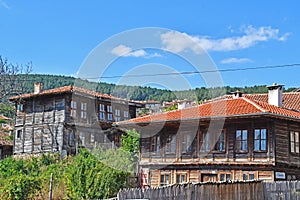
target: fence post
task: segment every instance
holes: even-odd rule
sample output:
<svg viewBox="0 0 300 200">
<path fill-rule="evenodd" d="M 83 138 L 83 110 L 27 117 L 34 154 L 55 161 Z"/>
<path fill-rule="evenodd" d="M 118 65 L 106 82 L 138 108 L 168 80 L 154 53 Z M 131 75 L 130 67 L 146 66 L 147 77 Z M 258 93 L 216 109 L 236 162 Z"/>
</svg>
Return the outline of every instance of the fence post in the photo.
<svg viewBox="0 0 300 200">
<path fill-rule="evenodd" d="M 51 173 L 50 178 L 50 183 L 49 196 L 49 200 L 52 200 L 52 191 L 53 177 L 53 173 Z"/>
</svg>

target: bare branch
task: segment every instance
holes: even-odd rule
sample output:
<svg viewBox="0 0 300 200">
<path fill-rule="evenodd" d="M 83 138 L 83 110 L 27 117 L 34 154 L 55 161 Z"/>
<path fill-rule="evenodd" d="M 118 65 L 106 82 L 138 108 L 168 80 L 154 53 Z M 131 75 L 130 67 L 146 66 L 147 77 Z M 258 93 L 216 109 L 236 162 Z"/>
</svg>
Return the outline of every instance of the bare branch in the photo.
<svg viewBox="0 0 300 200">
<path fill-rule="evenodd" d="M 32 63 L 30 62 L 24 65 L 14 64 L 8 62 L 6 58 L 2 58 L 1 54 L 0 56 L 0 102 L 3 103 L 7 102 L 8 98 L 11 96 L 15 95 L 19 95 L 23 93 L 25 89 L 26 81 L 27 83 L 29 73 L 32 71 Z"/>
</svg>

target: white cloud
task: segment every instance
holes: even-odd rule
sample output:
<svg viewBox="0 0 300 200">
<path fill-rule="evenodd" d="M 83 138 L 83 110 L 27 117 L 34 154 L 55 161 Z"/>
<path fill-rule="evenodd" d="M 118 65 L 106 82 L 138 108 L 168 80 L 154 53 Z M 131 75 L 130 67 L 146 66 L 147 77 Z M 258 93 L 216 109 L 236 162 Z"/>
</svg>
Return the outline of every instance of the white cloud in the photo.
<svg viewBox="0 0 300 200">
<path fill-rule="evenodd" d="M 7 3 L 2 0 L 0 0 L 0 7 L 4 7 L 4 8 L 9 10 L 10 8 L 10 7 Z"/>
<path fill-rule="evenodd" d="M 228 58 L 223 60 L 220 62 L 223 64 L 240 63 L 243 63 L 252 62 L 252 60 L 247 58 Z"/>
<path fill-rule="evenodd" d="M 270 40 L 285 41 L 289 35 L 289 33 L 286 33 L 280 36 L 279 33 L 279 29 L 274 29 L 268 26 L 261 27 L 255 28 L 252 26 L 248 26 L 243 29 L 243 35 L 218 39 L 213 39 L 209 37 L 199 36 L 191 36 L 185 33 L 175 32 L 177 31 L 172 31 L 165 33 L 161 35 L 162 44 L 164 49 L 177 53 L 185 50 L 190 49 L 196 53 L 201 53 L 203 49 L 209 51 L 230 51 L 248 48 L 260 42 L 265 42 Z"/>
<path fill-rule="evenodd" d="M 120 45 L 112 49 L 111 53 L 112 53 L 118 56 L 127 57 L 131 56 L 134 57 L 141 57 L 146 56 L 147 53 L 143 50 L 142 49 L 133 51 L 132 48 L 128 47 L 124 45 Z"/>
<path fill-rule="evenodd" d="M 161 55 L 157 53 L 150 54 L 145 51 L 142 49 L 134 50 L 131 48 L 127 46 L 123 45 L 120 45 L 112 49 L 111 53 L 118 56 L 123 57 L 142 57 L 146 58 L 161 57 Z"/>
</svg>

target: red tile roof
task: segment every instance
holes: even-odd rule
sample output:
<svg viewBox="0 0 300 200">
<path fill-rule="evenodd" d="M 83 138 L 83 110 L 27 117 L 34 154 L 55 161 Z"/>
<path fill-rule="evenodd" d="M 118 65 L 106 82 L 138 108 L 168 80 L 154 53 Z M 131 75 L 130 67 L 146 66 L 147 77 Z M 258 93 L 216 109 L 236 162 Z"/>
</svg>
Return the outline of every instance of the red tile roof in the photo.
<svg viewBox="0 0 300 200">
<path fill-rule="evenodd" d="M 300 111 L 300 92 L 289 92 L 287 93 L 283 93 L 283 106 L 284 108 L 296 110 Z M 268 100 L 268 94 L 245 94 L 244 96 L 252 100 L 266 102 L 267 104 Z"/>
<path fill-rule="evenodd" d="M 8 100 L 13 101 L 21 98 L 22 99 L 30 98 L 38 96 L 51 95 L 56 94 L 69 93 L 76 92 L 86 94 L 91 96 L 117 100 L 127 101 L 127 100 L 116 97 L 106 94 L 102 94 L 98 92 L 93 91 L 75 86 L 74 86 L 70 85 L 72 86 L 67 86 L 51 89 L 43 91 L 37 94 L 31 93 L 21 95 L 12 97 Z"/>
<path fill-rule="evenodd" d="M 119 122 L 116 124 L 145 123 L 157 121 L 169 121 L 187 119 L 198 119 L 212 117 L 230 117 L 237 116 L 250 115 L 269 114 L 284 117 L 288 117 L 295 118 L 300 120 L 300 112 L 291 110 L 290 109 L 282 108 L 276 106 L 270 105 L 264 101 L 255 100 L 253 95 L 251 99 L 246 95 L 245 97 L 235 98 L 222 98 L 192 107 L 186 109 L 178 110 L 162 113 L 131 119 L 127 121 Z"/>
</svg>

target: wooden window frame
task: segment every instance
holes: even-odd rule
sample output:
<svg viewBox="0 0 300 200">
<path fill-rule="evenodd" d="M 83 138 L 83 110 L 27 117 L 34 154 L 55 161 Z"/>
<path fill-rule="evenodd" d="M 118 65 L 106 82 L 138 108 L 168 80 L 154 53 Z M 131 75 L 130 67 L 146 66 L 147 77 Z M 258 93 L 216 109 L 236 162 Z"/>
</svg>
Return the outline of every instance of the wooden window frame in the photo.
<svg viewBox="0 0 300 200">
<path fill-rule="evenodd" d="M 166 154 L 173 154 L 171 155 L 175 154 L 174 155 L 176 154 L 176 150 L 177 144 L 176 145 L 177 141 L 176 134 L 171 134 L 173 135 L 168 135 L 166 146 Z M 175 151 L 170 151 L 173 150 L 172 147 L 173 149 L 172 145 L 175 145 L 174 150 Z"/>
<path fill-rule="evenodd" d="M 226 142 L 227 144 L 226 130 L 224 129 L 222 129 L 220 135 L 219 135 L 217 140 L 214 140 L 217 142 L 214 144 L 213 151 L 215 153 L 226 153 L 226 146 L 227 148 Z M 222 134 L 223 136 L 223 142 L 221 143 L 224 143 L 224 147 L 223 147 L 224 149 L 223 150 L 219 149 L 221 146 L 220 147 L 221 142 L 220 144 L 220 138 Z M 218 147 L 219 147 L 219 148 L 215 148 Z"/>
<path fill-rule="evenodd" d="M 225 183 L 225 181 L 227 182 L 233 179 L 230 177 L 232 177 L 230 172 L 220 172 L 219 175 L 219 181 L 224 181 Z M 224 176 L 224 180 L 221 180 L 221 176 Z"/>
<path fill-rule="evenodd" d="M 124 120 L 128 120 L 129 118 L 129 111 L 124 111 L 123 110 Z"/>
<path fill-rule="evenodd" d="M 71 108 L 70 111 L 70 116 L 74 118 L 78 117 L 77 116 L 77 102 L 73 100 L 71 100 L 70 107 Z"/>
<path fill-rule="evenodd" d="M 182 155 L 191 155 L 193 152 L 193 147 L 194 139 L 195 139 L 188 131 L 187 134 L 183 133 L 180 144 L 181 144 L 181 151 L 180 151 Z"/>
<path fill-rule="evenodd" d="M 249 131 L 248 129 L 238 128 L 240 129 L 236 129 L 235 132 L 235 149 L 234 147 L 235 153 L 248 153 L 249 151 Z M 237 140 L 237 132 L 240 131 L 241 133 L 241 139 L 239 140 Z M 243 150 L 243 142 L 246 142 L 247 145 L 247 149 L 245 150 Z M 246 139 L 243 139 L 244 131 L 247 131 L 246 134 L 247 132 L 247 136 Z M 237 149 L 237 143 L 240 142 L 240 149 Z"/>
<path fill-rule="evenodd" d="M 176 175 L 175 178 L 177 180 L 175 180 L 177 184 L 186 183 L 187 181 L 187 173 L 184 173 L 180 172 L 175 174 Z M 184 177 L 184 181 L 182 181 L 182 177 Z"/>
<path fill-rule="evenodd" d="M 156 135 L 150 138 L 150 151 L 152 154 L 156 154 L 160 152 L 160 145 L 161 147 L 160 140 L 160 136 L 158 135 Z"/>
<path fill-rule="evenodd" d="M 290 135 L 289 133 L 289 148 L 290 146 L 289 150 L 291 154 L 298 155 L 300 154 L 300 149 L 299 142 L 300 138 L 299 131 L 289 131 Z M 298 135 L 297 140 L 299 141 L 296 141 L 296 132 Z M 293 145 L 293 152 L 292 149 L 292 143 Z M 298 152 L 296 151 L 297 149 L 298 146 Z M 292 136 L 293 134 L 293 138 Z"/>
<path fill-rule="evenodd" d="M 254 128 L 253 131 L 253 152 L 267 152 L 268 150 L 268 129 L 266 128 Z M 261 137 L 257 139 L 255 138 L 256 130 L 259 130 L 260 136 Z M 259 149 L 255 149 L 255 142 L 258 141 L 259 141 Z M 265 130 L 265 138 L 262 138 L 262 130 Z M 262 149 L 262 141 L 266 142 L 265 143 L 265 149 Z"/>
<path fill-rule="evenodd" d="M 87 119 L 87 103 L 85 102 L 81 102 L 81 118 L 83 119 Z"/>
<path fill-rule="evenodd" d="M 16 139 L 21 139 L 22 137 L 22 132 L 24 132 L 20 129 L 15 132 L 17 132 L 16 135 Z"/>
<path fill-rule="evenodd" d="M 72 129 L 69 133 L 69 135 L 68 140 L 69 138 L 68 142 L 69 146 L 74 147 L 76 142 L 76 138 L 75 133 Z"/>
<path fill-rule="evenodd" d="M 160 174 L 160 180 L 159 178 L 160 182 L 159 185 L 162 186 L 166 186 L 171 184 L 171 180 L 170 177 L 171 179 L 171 174 L 166 172 Z M 168 181 L 165 180 L 167 180 L 166 177 L 168 177 Z M 164 179 L 163 181 L 161 180 Z"/>
</svg>

